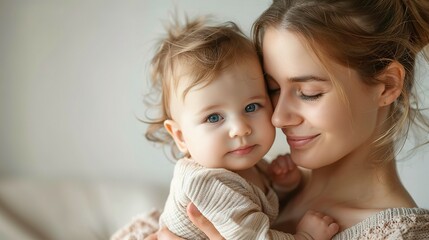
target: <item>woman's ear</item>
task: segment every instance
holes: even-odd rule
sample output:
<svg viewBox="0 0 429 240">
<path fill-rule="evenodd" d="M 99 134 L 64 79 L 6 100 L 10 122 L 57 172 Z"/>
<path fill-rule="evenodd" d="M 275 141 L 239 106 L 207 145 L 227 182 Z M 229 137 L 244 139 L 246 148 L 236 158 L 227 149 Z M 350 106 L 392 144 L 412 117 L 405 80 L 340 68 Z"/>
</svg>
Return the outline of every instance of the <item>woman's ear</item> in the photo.
<svg viewBox="0 0 429 240">
<path fill-rule="evenodd" d="M 164 127 L 174 140 L 179 150 L 183 153 L 187 153 L 188 151 L 186 144 L 186 143 L 184 140 L 183 135 L 181 129 L 179 125 L 176 121 L 168 119 L 164 121 Z"/>
<path fill-rule="evenodd" d="M 404 84 L 405 71 L 403 65 L 396 61 L 391 62 L 386 68 L 378 77 L 378 79 L 382 85 L 382 88 L 379 97 L 379 106 L 385 106 L 389 105 L 395 101 L 401 94 Z"/>
</svg>

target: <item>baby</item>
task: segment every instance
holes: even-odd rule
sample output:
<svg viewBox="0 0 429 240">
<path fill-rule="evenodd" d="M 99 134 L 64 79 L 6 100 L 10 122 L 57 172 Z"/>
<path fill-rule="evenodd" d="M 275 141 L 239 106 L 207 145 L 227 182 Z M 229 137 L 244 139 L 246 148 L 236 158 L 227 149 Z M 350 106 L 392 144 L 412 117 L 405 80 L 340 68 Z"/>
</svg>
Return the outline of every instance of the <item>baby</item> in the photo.
<svg viewBox="0 0 429 240">
<path fill-rule="evenodd" d="M 193 225 L 187 216 L 186 209 L 191 202 L 210 220 L 225 239 L 330 239 L 338 229 L 338 225 L 329 217 L 310 211 L 304 216 L 293 235 L 270 229 L 270 226 L 277 217 L 279 197 L 273 189 L 273 184 L 280 189 L 286 189 L 282 196 L 296 187 L 301 179 L 300 171 L 295 166 L 288 168 L 292 163 L 289 158 L 282 157 L 286 167 L 281 171 L 290 171 L 286 178 L 272 182 L 273 171 L 269 171 L 269 165 L 263 158 L 271 147 L 275 137 L 275 128 L 271 125 L 272 106 L 267 91 L 261 66 L 253 45 L 239 29 L 236 25 L 230 22 L 213 26 L 203 19 L 198 19 L 181 26 L 177 23 L 170 28 L 166 37 L 161 43 L 152 61 L 152 78 L 154 87 L 160 89 L 160 117 L 151 122 L 146 137 L 150 140 L 165 143 L 171 142 L 179 159 L 176 164 L 168 198 L 160 220 L 160 227 L 166 227 L 175 234 L 186 239 L 207 239 L 206 235 Z"/>
</svg>

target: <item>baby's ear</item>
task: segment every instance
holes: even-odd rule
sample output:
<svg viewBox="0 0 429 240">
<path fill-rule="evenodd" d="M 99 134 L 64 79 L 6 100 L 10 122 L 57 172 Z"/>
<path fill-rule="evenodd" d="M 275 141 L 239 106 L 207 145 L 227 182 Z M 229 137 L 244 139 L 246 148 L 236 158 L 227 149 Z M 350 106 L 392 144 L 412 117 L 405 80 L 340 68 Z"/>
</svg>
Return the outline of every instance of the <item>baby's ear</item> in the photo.
<svg viewBox="0 0 429 240">
<path fill-rule="evenodd" d="M 180 126 L 176 121 L 168 119 L 164 121 L 164 127 L 174 140 L 179 150 L 183 153 L 187 153 L 188 151 L 186 144 L 186 143 L 184 140 L 182 132 Z"/>
<path fill-rule="evenodd" d="M 379 99 L 379 106 L 384 106 L 389 105 L 395 101 L 401 94 L 404 84 L 405 70 L 402 64 L 396 61 L 390 63 L 386 68 L 378 77 L 383 87 L 380 92 Z"/>
</svg>

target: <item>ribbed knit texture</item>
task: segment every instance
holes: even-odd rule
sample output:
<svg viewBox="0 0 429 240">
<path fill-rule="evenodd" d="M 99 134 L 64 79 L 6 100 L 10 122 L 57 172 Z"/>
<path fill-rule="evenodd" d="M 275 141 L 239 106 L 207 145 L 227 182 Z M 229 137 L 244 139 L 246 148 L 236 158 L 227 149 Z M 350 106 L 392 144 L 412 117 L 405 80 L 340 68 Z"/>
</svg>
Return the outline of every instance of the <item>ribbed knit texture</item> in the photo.
<svg viewBox="0 0 429 240">
<path fill-rule="evenodd" d="M 229 171 L 220 169 L 206 169 L 196 164 L 187 161 L 179 160 L 176 167 L 171 185 L 170 193 L 160 220 L 160 225 L 167 225 L 171 231 L 186 239 L 206 239 L 205 235 L 193 225 L 187 217 L 186 207 L 190 201 L 194 202 L 199 210 L 211 221 L 226 239 L 293 239 L 292 235 L 268 229 L 278 213 L 278 202 L 277 197 L 272 189 L 266 195 L 257 187 L 250 184 L 238 175 Z M 357 240 L 382 239 L 386 240 L 401 239 L 429 239 L 429 210 L 418 208 L 391 208 L 382 211 L 343 231 L 334 236 L 333 240 Z M 142 240 L 150 233 L 156 231 L 156 224 L 150 224 L 158 221 L 158 214 L 154 213 L 147 216 L 134 218 L 132 222 L 120 229 L 112 236 L 111 240 Z"/>
<path fill-rule="evenodd" d="M 356 239 L 363 240 L 385 239 L 390 240 L 397 239 L 414 240 L 429 239 L 429 210 L 418 208 L 394 208 L 382 211 L 373 216 L 368 218 L 361 222 L 339 233 L 332 239 L 337 240 L 352 240 Z M 149 215 L 135 217 L 132 222 L 118 230 L 111 238 L 111 240 L 142 240 L 149 235 L 148 234 L 157 230 L 157 227 L 154 228 L 150 223 L 159 220 L 156 213 Z M 290 239 L 290 237 L 283 237 L 283 239 Z M 238 239 L 234 237 L 230 239 Z M 149 228 L 150 232 L 147 231 Z"/>
<path fill-rule="evenodd" d="M 160 219 L 160 226 L 167 226 L 170 231 L 183 238 L 188 239 L 207 239 L 204 233 L 195 227 L 188 218 L 186 212 L 186 207 L 192 201 L 196 206 L 214 225 L 225 239 L 294 239 L 292 235 L 273 230 L 270 230 L 270 224 L 276 219 L 278 212 L 278 199 L 274 191 L 269 187 L 267 181 L 268 194 L 264 194 L 261 189 L 247 181 L 237 174 L 224 169 L 211 169 L 205 168 L 188 159 L 181 159 L 176 164 L 174 174 L 170 188 L 170 193 L 163 212 Z"/>
<path fill-rule="evenodd" d="M 429 211 L 421 208 L 395 208 L 382 211 L 373 216 L 368 218 L 361 222 L 337 234 L 333 239 L 336 240 L 352 240 L 356 239 L 363 240 L 373 239 L 371 240 L 385 239 L 390 240 L 397 239 L 414 240 L 429 239 Z M 136 218 L 129 224 L 120 229 L 112 236 L 111 240 L 142 240 L 148 236 L 147 229 L 153 226 L 147 222 L 159 221 L 155 214 L 154 214 L 144 217 Z M 155 228 L 152 232 L 157 230 Z"/>
</svg>

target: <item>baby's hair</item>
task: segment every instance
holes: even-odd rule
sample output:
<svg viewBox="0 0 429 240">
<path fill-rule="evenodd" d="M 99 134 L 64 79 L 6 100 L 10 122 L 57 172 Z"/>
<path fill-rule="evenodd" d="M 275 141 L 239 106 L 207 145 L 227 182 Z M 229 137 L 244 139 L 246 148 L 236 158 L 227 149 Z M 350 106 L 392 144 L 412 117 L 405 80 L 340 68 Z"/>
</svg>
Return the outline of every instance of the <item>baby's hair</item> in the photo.
<svg viewBox="0 0 429 240">
<path fill-rule="evenodd" d="M 261 59 L 262 55 L 263 38 L 265 30 L 270 27 L 289 30 L 306 40 L 308 47 L 314 51 L 326 69 L 330 69 L 329 60 L 333 60 L 342 65 L 354 69 L 366 84 L 371 85 L 379 83 L 378 77 L 390 63 L 396 61 L 403 65 L 405 70 L 404 87 L 400 95 L 391 108 L 388 119 L 385 124 L 387 131 L 374 142 L 376 159 L 392 159 L 395 153 L 392 143 L 400 139 L 405 140 L 411 124 L 414 123 L 427 133 L 429 128 L 428 120 L 421 112 L 415 92 L 415 64 L 418 53 L 428 56 L 422 50 L 429 42 L 429 1 L 425 0 L 341 0 L 337 1 L 325 0 L 275 0 L 272 4 L 256 21 L 253 26 L 253 36 L 256 47 Z M 332 78 L 334 86 L 338 88 L 346 104 L 347 98 L 336 80 Z"/>
<path fill-rule="evenodd" d="M 167 34 L 159 43 L 155 54 L 151 62 L 151 79 L 152 89 L 151 94 L 158 94 L 155 98 L 146 98 L 146 103 L 152 108 L 156 108 L 158 111 L 155 116 L 146 115 L 148 126 L 145 136 L 148 140 L 153 142 L 171 146 L 172 153 L 175 158 L 181 158 L 180 153 L 171 136 L 168 134 L 163 125 L 164 121 L 173 117 L 170 111 L 170 104 L 171 94 L 178 94 L 183 101 L 189 91 L 196 86 L 200 87 L 204 87 L 216 78 L 224 69 L 238 61 L 250 56 L 256 56 L 256 52 L 252 43 L 233 21 L 220 24 L 213 24 L 208 16 L 204 16 L 189 20 L 187 17 L 183 25 L 176 17 L 167 28 Z M 177 90 L 179 83 L 186 86 L 184 92 L 178 93 Z"/>
</svg>

